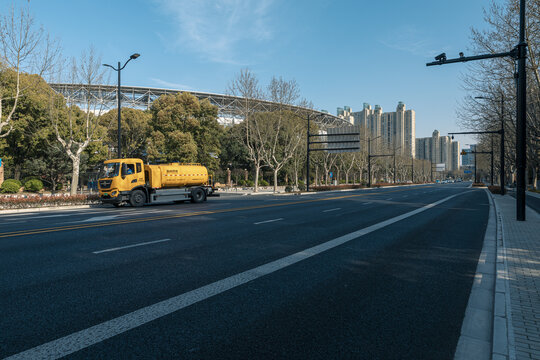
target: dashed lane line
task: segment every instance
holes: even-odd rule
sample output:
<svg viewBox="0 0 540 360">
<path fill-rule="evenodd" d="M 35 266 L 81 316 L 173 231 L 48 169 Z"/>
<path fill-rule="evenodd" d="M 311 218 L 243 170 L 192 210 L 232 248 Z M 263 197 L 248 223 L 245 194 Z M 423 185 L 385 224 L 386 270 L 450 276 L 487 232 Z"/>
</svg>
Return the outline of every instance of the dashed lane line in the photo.
<svg viewBox="0 0 540 360">
<path fill-rule="evenodd" d="M 143 246 L 158 243 L 169 241 L 172 239 L 166 238 L 168 239 L 164 239 L 146 242 L 129 245 L 120 247 L 111 248 L 103 250 L 91 252 L 94 254 L 99 254 L 103 253 L 116 251 L 130 248 Z"/>
<path fill-rule="evenodd" d="M 282 218 L 279 218 L 277 219 L 266 220 L 264 221 L 253 223 L 256 225 L 268 223 L 280 221 L 285 220 Z"/>
</svg>

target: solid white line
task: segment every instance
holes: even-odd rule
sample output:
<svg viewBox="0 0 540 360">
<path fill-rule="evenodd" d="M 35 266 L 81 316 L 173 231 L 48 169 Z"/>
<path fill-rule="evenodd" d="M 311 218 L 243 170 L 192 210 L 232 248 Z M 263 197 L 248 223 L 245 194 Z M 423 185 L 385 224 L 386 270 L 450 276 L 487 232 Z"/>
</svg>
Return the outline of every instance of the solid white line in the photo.
<svg viewBox="0 0 540 360">
<path fill-rule="evenodd" d="M 98 251 L 94 251 L 93 254 L 98 254 L 102 253 L 109 252 L 126 249 L 129 248 L 141 246 L 158 243 L 163 242 L 169 241 L 172 239 L 162 239 L 160 240 L 152 241 L 148 242 L 140 243 L 126 246 L 113 248 Z"/>
<path fill-rule="evenodd" d="M 283 218 L 277 218 L 279 219 L 266 220 L 266 221 L 259 222 L 253 223 L 257 225 L 260 224 L 274 222 L 283 220 Z"/>
<path fill-rule="evenodd" d="M 342 208 L 336 208 L 332 209 L 325 210 L 322 212 L 329 212 L 339 210 Z"/>
<path fill-rule="evenodd" d="M 375 231 L 432 208 L 466 192 L 450 196 L 412 211 L 356 231 L 274 261 L 212 283 L 124 315 L 38 346 L 6 358 L 11 360 L 16 359 L 43 358 L 58 359 L 138 327 L 234 288 L 302 261 Z"/>
</svg>

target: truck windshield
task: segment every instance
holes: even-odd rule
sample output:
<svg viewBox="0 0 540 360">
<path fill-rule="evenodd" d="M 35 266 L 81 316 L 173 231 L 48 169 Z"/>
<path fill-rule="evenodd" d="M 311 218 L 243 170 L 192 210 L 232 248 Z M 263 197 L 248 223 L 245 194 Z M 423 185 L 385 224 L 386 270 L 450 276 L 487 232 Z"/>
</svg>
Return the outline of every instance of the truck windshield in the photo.
<svg viewBox="0 0 540 360">
<path fill-rule="evenodd" d="M 100 173 L 99 178 L 109 178 L 117 176 L 119 172 L 120 164 L 118 163 L 108 163 L 107 165 L 106 163 Z"/>
</svg>

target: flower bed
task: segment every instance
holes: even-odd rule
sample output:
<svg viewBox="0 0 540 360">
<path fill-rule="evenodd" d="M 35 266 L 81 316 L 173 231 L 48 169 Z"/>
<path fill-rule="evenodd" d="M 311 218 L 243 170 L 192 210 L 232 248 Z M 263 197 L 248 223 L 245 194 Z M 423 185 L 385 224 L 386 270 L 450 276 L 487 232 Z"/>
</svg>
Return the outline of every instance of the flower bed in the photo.
<svg viewBox="0 0 540 360">
<path fill-rule="evenodd" d="M 0 210 L 48 207 L 76 205 L 86 205 L 99 203 L 99 195 L 73 195 L 63 194 L 47 195 L 25 194 L 18 194 L 16 195 L 6 195 L 0 196 Z"/>
</svg>

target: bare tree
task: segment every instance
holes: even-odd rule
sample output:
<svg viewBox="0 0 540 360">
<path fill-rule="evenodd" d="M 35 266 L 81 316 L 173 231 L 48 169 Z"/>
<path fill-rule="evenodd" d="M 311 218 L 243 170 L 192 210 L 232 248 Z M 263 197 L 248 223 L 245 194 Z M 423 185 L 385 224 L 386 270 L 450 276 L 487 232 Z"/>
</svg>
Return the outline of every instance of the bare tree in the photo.
<svg viewBox="0 0 540 360">
<path fill-rule="evenodd" d="M 257 124 L 253 116 L 255 112 L 256 101 L 263 98 L 263 94 L 260 88 L 258 80 L 254 74 L 248 69 L 242 69 L 238 75 L 232 80 L 227 89 L 227 93 L 241 98 L 239 107 L 243 118 L 243 137 L 241 140 L 248 150 L 249 157 L 252 162 L 255 171 L 254 182 L 254 191 L 258 193 L 258 187 L 260 170 L 263 166 L 262 145 L 256 135 Z"/>
<path fill-rule="evenodd" d="M 71 192 L 72 196 L 77 193 L 81 156 L 82 152 L 93 142 L 101 141 L 107 132 L 99 125 L 99 117 L 104 111 L 103 103 L 99 101 L 87 90 L 82 101 L 74 95 L 70 95 L 65 99 L 58 96 L 51 96 L 50 115 L 57 139 L 72 162 L 72 171 Z M 80 60 L 72 59 L 71 71 L 69 75 L 71 84 L 79 84 L 92 85 L 102 83 L 104 75 L 101 65 L 100 58 L 96 56 L 94 49 L 90 48 L 88 52 L 83 53 Z M 66 107 L 62 108 L 60 102 L 65 102 Z"/>
<path fill-rule="evenodd" d="M 12 121 L 19 99 L 25 91 L 21 87 L 20 74 L 24 71 L 42 76 L 52 69 L 58 58 L 60 50 L 58 43 L 49 37 L 41 26 L 36 26 L 32 16 L 27 8 L 16 9 L 12 8 L 8 14 L 0 17 L 0 71 L 13 71 L 15 79 L 15 91 L 5 95 L 5 89 L 0 89 L 0 137 L 6 137 L 13 128 Z M 4 109 L 4 104 L 7 104 L 7 109 Z"/>
<path fill-rule="evenodd" d="M 256 129 L 258 140 L 261 144 L 261 152 L 264 163 L 273 171 L 274 187 L 274 192 L 277 192 L 278 178 L 279 171 L 289 162 L 304 139 L 303 135 L 305 127 L 302 120 L 290 112 L 280 112 L 276 111 L 271 113 L 257 113 L 256 118 L 257 125 Z"/>
<path fill-rule="evenodd" d="M 287 106 L 295 103 L 299 97 L 299 89 L 296 81 L 292 80 L 286 81 L 281 78 L 273 77 L 268 87 L 268 96 L 271 101 L 278 104 L 278 110 L 270 113 L 260 113 L 257 129 L 257 134 L 261 147 L 264 163 L 273 171 L 274 183 L 274 192 L 277 192 L 278 178 L 278 173 L 294 155 L 303 138 L 303 129 L 305 129 L 305 125 L 300 117 L 289 111 L 286 111 Z"/>
</svg>

